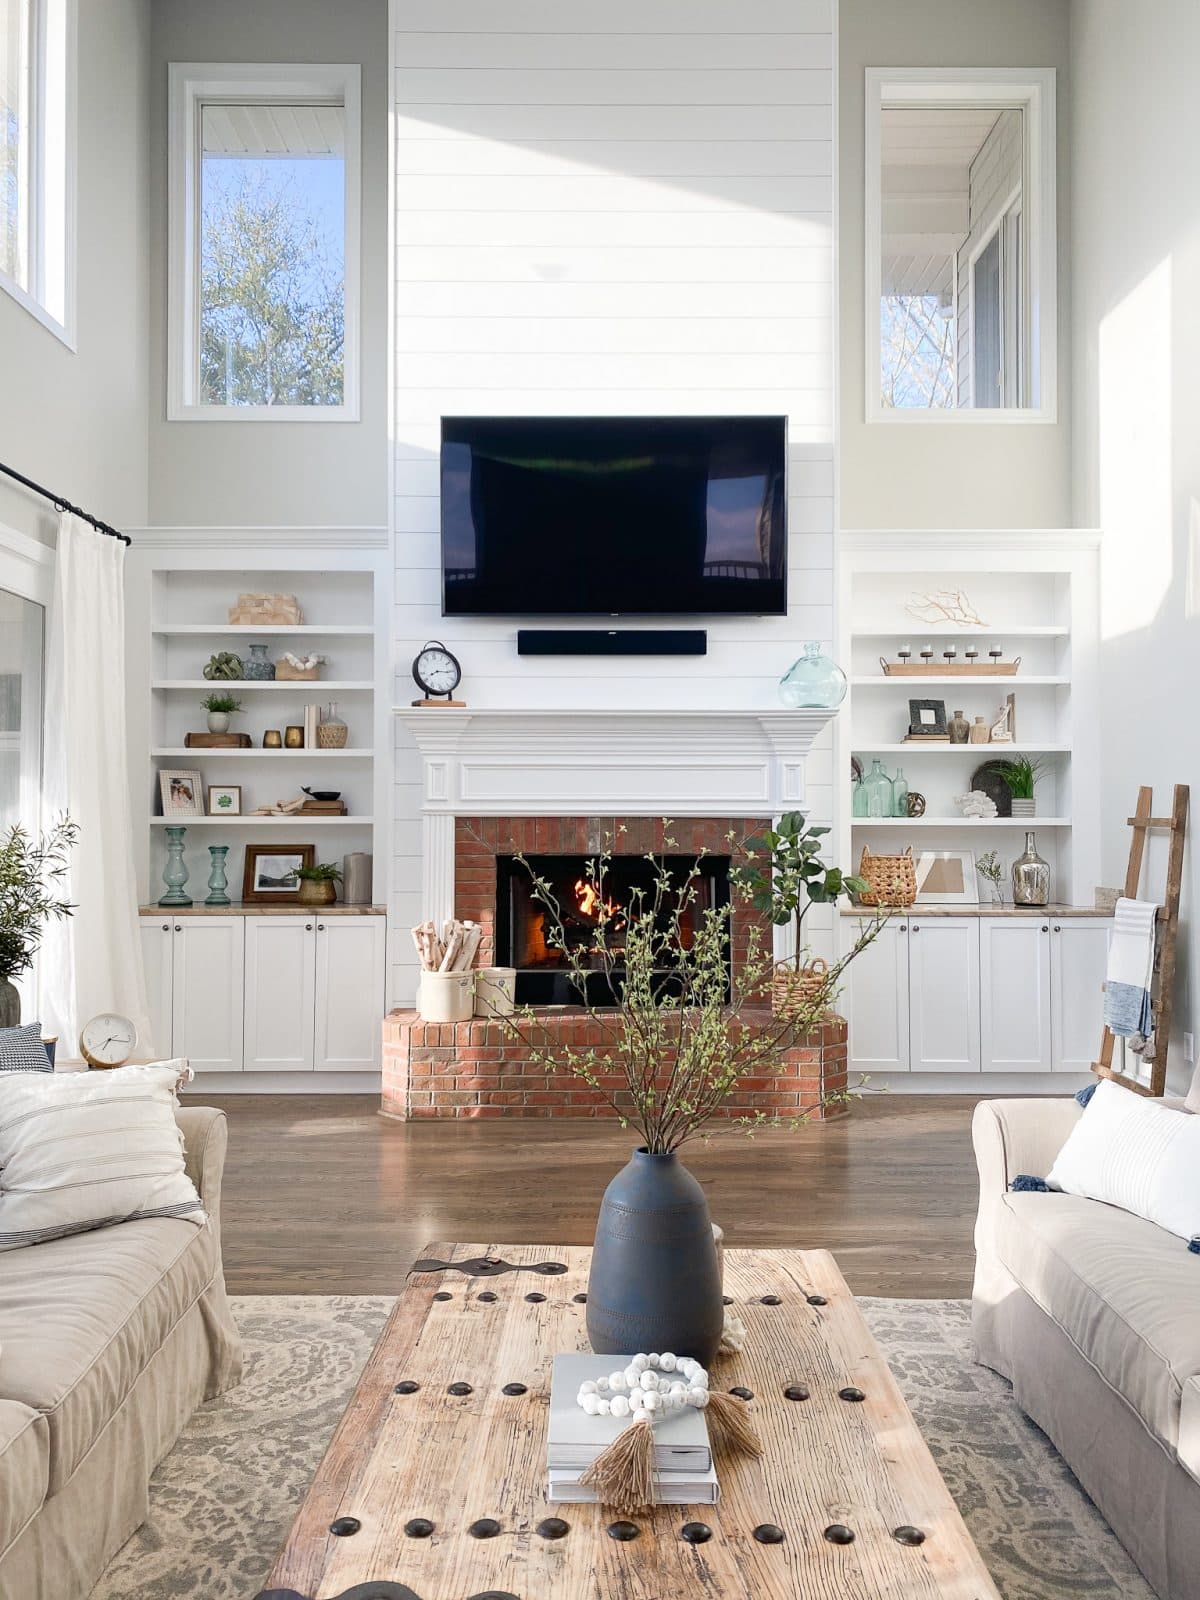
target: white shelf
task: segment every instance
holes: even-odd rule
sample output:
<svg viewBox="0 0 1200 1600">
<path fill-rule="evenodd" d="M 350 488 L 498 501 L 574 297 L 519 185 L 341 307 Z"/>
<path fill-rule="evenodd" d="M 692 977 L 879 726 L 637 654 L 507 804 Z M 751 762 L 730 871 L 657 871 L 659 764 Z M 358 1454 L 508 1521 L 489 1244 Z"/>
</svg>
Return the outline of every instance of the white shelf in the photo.
<svg viewBox="0 0 1200 1600">
<path fill-rule="evenodd" d="M 231 634 L 244 635 L 249 642 L 256 636 L 266 637 L 308 636 L 313 637 L 368 637 L 373 635 L 374 627 L 368 624 L 355 625 L 343 624 L 314 624 L 253 626 L 244 624 L 200 623 L 196 624 L 157 624 L 151 630 L 154 636 L 193 636 L 202 637 Z"/>
<path fill-rule="evenodd" d="M 902 753 L 906 755 L 960 755 L 964 754 L 1001 756 L 1013 753 L 1044 754 L 1069 753 L 1071 746 L 1060 743 L 1026 743 L 951 744 L 938 741 L 908 741 L 895 743 L 863 743 L 855 746 L 855 754 L 867 754 Z"/>
<path fill-rule="evenodd" d="M 276 826 L 293 828 L 314 825 L 322 827 L 337 826 L 371 826 L 374 820 L 370 815 L 334 816 L 306 814 L 295 814 L 290 816 L 256 816 L 252 815 L 171 817 L 157 816 L 149 818 L 152 828 L 179 825 L 187 827 L 249 827 Z"/>
<path fill-rule="evenodd" d="M 1004 686 L 1011 690 L 1029 686 L 1068 686 L 1072 680 L 1068 676 L 1023 674 L 1005 675 L 929 675 L 896 677 L 880 674 L 853 676 L 850 681 L 854 687 L 902 687 L 911 695 L 922 686 L 951 686 L 969 688 L 980 686 Z"/>
<path fill-rule="evenodd" d="M 925 829 L 949 829 L 958 828 L 974 830 L 1004 828 L 1032 829 L 1043 828 L 1067 828 L 1071 826 L 1071 818 L 1047 816 L 996 818 L 933 817 L 925 816 L 914 818 L 905 817 L 891 818 L 852 818 L 851 824 L 853 828 L 904 830 L 912 828 Z"/>
<path fill-rule="evenodd" d="M 233 759 L 237 760 L 258 759 L 269 762 L 281 760 L 342 759 L 373 760 L 374 752 L 368 749 L 329 749 L 325 748 L 277 749 L 227 747 L 174 748 L 157 747 L 151 749 L 151 756 L 184 759 Z"/>
<path fill-rule="evenodd" d="M 338 693 L 363 691 L 370 692 L 375 686 L 369 681 L 301 680 L 209 680 L 197 679 L 153 679 L 150 686 L 154 690 L 202 690 L 214 693 L 225 691 L 235 696 L 243 691 L 284 690 L 301 693 L 317 691 L 317 699 L 325 697 L 331 690 Z"/>
<path fill-rule="evenodd" d="M 951 624 L 930 625 L 913 619 L 908 626 L 880 627 L 856 627 L 851 630 L 851 637 L 863 639 L 880 638 L 893 638 L 908 640 L 951 637 L 967 641 L 974 640 L 979 642 L 1002 636 L 1035 637 L 1068 637 L 1070 630 L 1067 624 L 1002 623 L 973 629 L 967 629 Z"/>
</svg>

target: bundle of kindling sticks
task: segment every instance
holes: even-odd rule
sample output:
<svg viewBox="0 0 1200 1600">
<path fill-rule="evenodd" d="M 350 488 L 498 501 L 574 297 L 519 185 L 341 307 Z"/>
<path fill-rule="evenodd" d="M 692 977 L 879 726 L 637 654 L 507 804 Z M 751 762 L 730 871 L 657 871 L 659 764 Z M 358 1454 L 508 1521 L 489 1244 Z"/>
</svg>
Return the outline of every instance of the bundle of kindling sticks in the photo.
<svg viewBox="0 0 1200 1600">
<path fill-rule="evenodd" d="M 472 967 L 482 939 L 483 929 L 474 922 L 449 919 L 438 928 L 431 919 L 412 929 L 412 936 L 423 970 L 444 972 L 465 971 Z"/>
</svg>

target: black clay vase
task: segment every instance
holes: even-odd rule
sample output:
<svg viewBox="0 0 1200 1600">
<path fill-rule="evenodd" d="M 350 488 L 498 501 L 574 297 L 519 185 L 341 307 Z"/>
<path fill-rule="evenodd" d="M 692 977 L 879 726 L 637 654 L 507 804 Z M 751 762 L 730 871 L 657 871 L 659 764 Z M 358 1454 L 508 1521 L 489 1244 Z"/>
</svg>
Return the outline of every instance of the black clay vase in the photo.
<svg viewBox="0 0 1200 1600">
<path fill-rule="evenodd" d="M 719 1265 L 705 1195 L 699 1183 L 674 1154 L 656 1155 L 639 1148 L 608 1186 L 600 1208 L 591 1263 L 586 1316 L 589 1339 L 595 1353 L 671 1352 L 692 1357 L 707 1366 L 716 1353 L 724 1321 Z"/>
</svg>

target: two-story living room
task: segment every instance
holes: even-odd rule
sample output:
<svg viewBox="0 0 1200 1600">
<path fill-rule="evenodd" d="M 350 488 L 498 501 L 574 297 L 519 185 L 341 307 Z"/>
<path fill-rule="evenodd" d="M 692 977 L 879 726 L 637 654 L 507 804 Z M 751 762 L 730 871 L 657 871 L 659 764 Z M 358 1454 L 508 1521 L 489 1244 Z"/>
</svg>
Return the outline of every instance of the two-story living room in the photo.
<svg viewBox="0 0 1200 1600">
<path fill-rule="evenodd" d="M 1200 1600 L 1200 963 L 1189 811 L 1200 640 L 1199 175 L 1192 125 L 1200 8 L 1169 0 L 379 0 L 0 0 L 0 1600 Z"/>
</svg>

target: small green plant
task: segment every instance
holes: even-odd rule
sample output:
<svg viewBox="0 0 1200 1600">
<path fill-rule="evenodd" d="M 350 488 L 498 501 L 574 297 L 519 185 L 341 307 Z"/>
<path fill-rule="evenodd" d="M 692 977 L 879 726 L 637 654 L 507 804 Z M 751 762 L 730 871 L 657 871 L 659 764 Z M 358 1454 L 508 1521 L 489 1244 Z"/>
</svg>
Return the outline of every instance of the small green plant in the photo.
<svg viewBox="0 0 1200 1600">
<path fill-rule="evenodd" d="M 1034 799 L 1034 784 L 1045 769 L 1045 764 L 1038 758 L 1031 759 L 1027 756 L 1020 756 L 1014 759 L 1005 759 L 996 763 L 996 770 L 1009 789 L 1013 799 Z"/>
<path fill-rule="evenodd" d="M 202 709 L 209 713 L 220 714 L 234 714 L 242 711 L 242 702 L 235 697 L 228 694 L 215 693 L 207 696 L 201 703 Z"/>
<path fill-rule="evenodd" d="M 1004 869 L 996 850 L 991 850 L 980 856 L 976 862 L 976 872 L 990 885 L 992 896 L 998 904 L 1002 898 L 1000 885 L 1004 874 Z"/>
<path fill-rule="evenodd" d="M 799 969 L 804 955 L 802 928 L 804 918 L 815 904 L 835 904 L 840 898 L 868 890 L 866 879 L 847 875 L 839 868 L 826 866 L 821 857 L 821 840 L 831 829 L 819 826 L 808 827 L 803 812 L 784 813 L 776 827 L 746 841 L 745 850 L 768 856 L 764 864 L 735 869 L 730 878 L 757 910 L 766 914 L 776 926 L 794 926 L 794 963 Z"/>
<path fill-rule="evenodd" d="M 78 840 L 79 826 L 64 814 L 49 831 L 34 839 L 21 825 L 12 826 L 0 845 L 0 981 L 11 981 L 30 967 L 49 920 L 60 920 L 73 914 L 74 906 L 61 895 L 61 888 L 68 872 L 70 852 Z"/>
<path fill-rule="evenodd" d="M 318 863 L 313 865 L 299 868 L 296 872 L 297 877 L 304 880 L 319 882 L 336 882 L 341 880 L 342 873 L 339 867 L 334 863 Z"/>
</svg>

